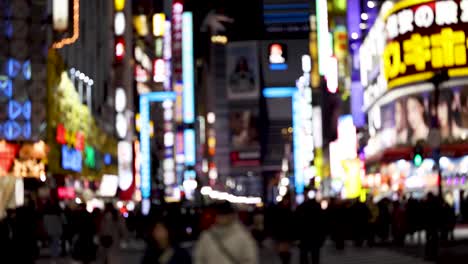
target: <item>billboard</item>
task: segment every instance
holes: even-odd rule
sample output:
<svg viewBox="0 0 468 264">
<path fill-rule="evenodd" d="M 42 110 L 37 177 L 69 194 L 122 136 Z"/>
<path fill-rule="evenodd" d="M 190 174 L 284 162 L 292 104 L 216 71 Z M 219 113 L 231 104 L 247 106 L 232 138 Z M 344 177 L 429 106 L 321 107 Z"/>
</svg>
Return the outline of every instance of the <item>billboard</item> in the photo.
<svg viewBox="0 0 468 264">
<path fill-rule="evenodd" d="M 376 133 L 370 141 L 373 146 L 376 150 L 399 145 L 414 145 L 420 141 L 427 141 L 432 127 L 435 122 L 436 110 L 441 135 L 442 143 L 453 143 L 468 139 L 468 86 L 463 88 L 447 89 L 441 91 L 437 107 L 434 104 L 434 93 L 419 93 L 401 97 L 379 108 L 373 107 L 380 110 L 369 112 L 369 120 L 370 130 Z"/>
<path fill-rule="evenodd" d="M 466 43 L 468 31 L 468 15 L 465 1 L 432 1 L 413 1 L 414 5 L 409 1 L 405 4 L 395 5 L 384 17 L 387 42 L 383 54 L 383 62 L 384 74 L 390 88 L 397 87 L 428 80 L 439 70 L 447 70 L 450 77 L 468 76 L 467 48 Z"/>
<path fill-rule="evenodd" d="M 259 120 L 258 115 L 253 111 L 247 110 L 231 111 L 229 120 L 230 130 L 231 156 L 231 164 L 234 166 L 251 166 L 258 165 L 260 161 L 260 151 L 259 128 Z"/>
<path fill-rule="evenodd" d="M 252 41 L 248 42 L 240 42 L 230 43 L 227 47 L 226 55 L 227 71 L 227 78 L 228 98 L 231 100 L 255 99 L 259 97 L 260 89 L 258 50 L 257 43 Z"/>
</svg>

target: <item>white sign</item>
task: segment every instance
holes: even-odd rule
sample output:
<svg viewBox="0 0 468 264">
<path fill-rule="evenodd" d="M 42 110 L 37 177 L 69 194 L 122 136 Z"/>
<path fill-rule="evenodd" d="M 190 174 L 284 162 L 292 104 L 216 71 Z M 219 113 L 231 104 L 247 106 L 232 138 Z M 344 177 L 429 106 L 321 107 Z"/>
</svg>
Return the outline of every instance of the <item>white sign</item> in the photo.
<svg viewBox="0 0 468 264">
<path fill-rule="evenodd" d="M 53 18 L 53 29 L 57 31 L 65 31 L 68 29 L 69 15 L 69 1 L 67 0 L 53 0 L 52 14 Z"/>
</svg>

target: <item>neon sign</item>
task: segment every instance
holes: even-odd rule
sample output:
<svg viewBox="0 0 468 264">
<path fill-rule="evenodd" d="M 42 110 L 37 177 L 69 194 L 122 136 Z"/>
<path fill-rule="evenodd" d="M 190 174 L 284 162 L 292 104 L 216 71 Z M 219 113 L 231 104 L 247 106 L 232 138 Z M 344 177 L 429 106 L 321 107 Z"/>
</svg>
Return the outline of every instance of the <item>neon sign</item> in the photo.
<svg viewBox="0 0 468 264">
<path fill-rule="evenodd" d="M 4 126 L 0 126 L 0 128 L 3 128 L 3 132 L 6 139 L 9 140 L 16 140 L 20 138 L 21 136 L 26 139 L 29 139 L 31 136 L 31 124 L 30 122 L 26 122 L 22 123 L 13 121 L 7 121 L 7 122 L 2 125 Z"/>
<path fill-rule="evenodd" d="M 193 36 L 193 16 L 191 12 L 185 12 L 182 17 L 183 21 L 182 37 L 183 41 L 182 42 L 183 50 L 182 54 L 183 76 L 183 121 L 186 123 L 193 123 L 195 120 L 194 93 L 194 71 Z"/>
<path fill-rule="evenodd" d="M 397 5 L 384 16 L 387 41 L 383 54 L 384 75 L 388 83 L 388 87 L 392 88 L 430 79 L 437 70 L 447 70 L 450 77 L 468 76 L 467 43 L 468 32 L 467 28 L 468 18 L 468 7 L 465 1 L 423 1 L 426 3 L 411 5 L 407 1 Z"/>
<path fill-rule="evenodd" d="M 89 168 L 93 169 L 96 168 L 96 154 L 95 149 L 90 146 L 86 146 L 85 149 L 85 165 Z"/>
<path fill-rule="evenodd" d="M 2 93 L 4 95 L 9 98 L 13 97 L 12 96 L 13 91 L 12 84 L 11 80 L 6 76 L 2 75 L 0 75 L 0 90 Z"/>
<path fill-rule="evenodd" d="M 81 132 L 75 132 L 67 131 L 63 124 L 58 124 L 56 130 L 56 142 L 63 145 L 68 144 L 80 151 L 83 151 L 85 146 L 85 137 L 83 133 Z"/>
<path fill-rule="evenodd" d="M 82 156 L 81 152 L 73 148 L 71 148 L 67 147 L 69 146 L 63 145 L 61 149 L 62 163 L 62 167 L 63 169 L 72 171 L 77 172 L 81 172 L 82 170 Z"/>
<path fill-rule="evenodd" d="M 14 100 L 10 100 L 8 104 L 8 116 L 10 120 L 15 120 L 22 115 L 26 120 L 30 120 L 31 118 L 31 102 L 27 101 L 22 104 L 21 103 Z"/>
</svg>

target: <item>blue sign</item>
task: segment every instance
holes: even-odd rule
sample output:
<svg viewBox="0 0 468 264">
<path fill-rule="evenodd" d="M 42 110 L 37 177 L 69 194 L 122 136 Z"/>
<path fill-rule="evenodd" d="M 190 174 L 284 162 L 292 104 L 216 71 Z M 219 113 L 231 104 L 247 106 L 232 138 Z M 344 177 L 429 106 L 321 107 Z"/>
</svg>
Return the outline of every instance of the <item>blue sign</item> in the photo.
<svg viewBox="0 0 468 264">
<path fill-rule="evenodd" d="M 195 131 L 192 129 L 187 129 L 185 130 L 184 131 L 184 145 L 185 161 L 185 165 L 188 166 L 195 166 L 196 162 L 196 144 Z"/>
<path fill-rule="evenodd" d="M 24 79 L 26 80 L 30 80 L 31 78 L 31 64 L 29 60 L 27 60 L 22 63 L 16 59 L 10 58 L 7 62 L 7 68 L 8 76 L 11 78 L 15 78 L 21 73 Z"/>
<path fill-rule="evenodd" d="M 26 122 L 22 123 L 13 121 L 9 121 L 5 122 L 0 128 L 3 132 L 4 135 L 7 140 L 18 140 L 21 136 L 25 139 L 30 139 L 31 137 L 31 124 L 30 122 Z"/>
<path fill-rule="evenodd" d="M 139 103 L 140 117 L 140 148 L 141 158 L 140 163 L 141 185 L 141 195 L 144 200 L 150 198 L 151 192 L 151 164 L 150 141 L 150 102 L 163 102 L 167 100 L 175 101 L 177 95 L 173 92 L 152 92 L 146 94 L 140 95 Z"/>
<path fill-rule="evenodd" d="M 111 165 L 112 161 L 112 157 L 111 154 L 107 153 L 104 155 L 104 164 L 107 165 Z"/>
<path fill-rule="evenodd" d="M 12 84 L 11 80 L 6 76 L 2 75 L 0 75 L 0 95 L 3 95 L 9 98 L 13 97 L 12 96 L 13 91 Z"/>
<path fill-rule="evenodd" d="M 30 120 L 31 118 L 31 103 L 30 101 L 26 101 L 23 105 L 21 103 L 14 100 L 10 100 L 8 104 L 8 116 L 10 120 L 15 120 L 22 115 L 26 120 Z"/>
<path fill-rule="evenodd" d="M 62 163 L 62 167 L 63 169 L 72 171 L 77 172 L 81 172 L 82 170 L 82 153 L 74 148 L 70 148 L 66 145 L 62 145 L 61 154 L 62 160 L 61 158 Z"/>
<path fill-rule="evenodd" d="M 194 92 L 194 59 L 193 36 L 193 16 L 191 12 L 184 12 L 182 18 L 183 19 L 182 26 L 183 24 L 182 33 L 182 61 L 183 93 L 182 97 L 183 103 L 183 119 L 184 123 L 189 124 L 194 123 L 195 119 Z"/>
</svg>

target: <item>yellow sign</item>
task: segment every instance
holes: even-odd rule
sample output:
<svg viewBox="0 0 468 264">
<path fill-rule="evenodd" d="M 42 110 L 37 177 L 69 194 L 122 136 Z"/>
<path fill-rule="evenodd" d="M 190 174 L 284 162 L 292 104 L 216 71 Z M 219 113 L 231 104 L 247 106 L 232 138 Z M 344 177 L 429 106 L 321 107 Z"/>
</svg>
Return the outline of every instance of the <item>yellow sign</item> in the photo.
<svg viewBox="0 0 468 264">
<path fill-rule="evenodd" d="M 433 77 L 436 71 L 447 70 L 450 77 L 468 76 L 467 50 L 468 46 L 468 8 L 455 1 L 404 1 L 404 8 L 395 8 L 385 16 L 387 43 L 383 52 L 384 74 L 389 88 L 393 88 L 427 80 Z"/>
</svg>

